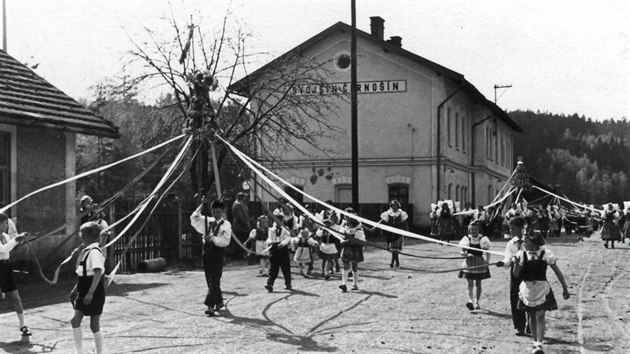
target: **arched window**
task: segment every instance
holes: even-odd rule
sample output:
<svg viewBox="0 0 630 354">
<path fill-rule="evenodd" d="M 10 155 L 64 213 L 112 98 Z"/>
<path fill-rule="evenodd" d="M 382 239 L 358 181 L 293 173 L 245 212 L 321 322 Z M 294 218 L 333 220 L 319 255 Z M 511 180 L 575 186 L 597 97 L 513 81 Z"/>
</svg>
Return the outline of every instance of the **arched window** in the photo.
<svg viewBox="0 0 630 354">
<path fill-rule="evenodd" d="M 468 199 L 467 192 L 467 187 L 462 186 L 461 191 L 461 198 L 462 204 L 464 207 L 467 202 L 468 202 L 467 197 Z"/>
<path fill-rule="evenodd" d="M 458 184 L 455 189 L 455 201 L 461 201 L 460 196 L 460 188 Z"/>
<path fill-rule="evenodd" d="M 457 112 L 455 112 L 455 148 L 458 149 L 459 149 L 459 145 L 460 141 L 459 137 L 460 131 L 459 127 L 460 127 L 459 113 Z"/>
<path fill-rule="evenodd" d="M 335 202 L 338 203 L 352 203 L 352 186 L 349 184 L 340 184 L 335 186 Z"/>
<path fill-rule="evenodd" d="M 293 189 L 287 186 L 287 187 L 284 188 L 284 190 L 290 197 L 296 201 L 301 204 L 303 203 L 303 194 L 299 193 Z M 303 191 L 303 187 L 294 185 L 294 187 Z"/>
<path fill-rule="evenodd" d="M 449 146 L 452 146 L 452 132 L 451 125 L 452 127 L 451 120 L 451 108 L 449 107 L 447 107 L 446 124 L 447 122 L 447 142 Z"/>
<path fill-rule="evenodd" d="M 389 185 L 389 200 L 388 202 L 395 199 L 399 201 L 401 204 L 406 205 L 404 204 L 409 204 L 409 189 L 408 185 L 398 184 L 396 185 Z"/>
</svg>

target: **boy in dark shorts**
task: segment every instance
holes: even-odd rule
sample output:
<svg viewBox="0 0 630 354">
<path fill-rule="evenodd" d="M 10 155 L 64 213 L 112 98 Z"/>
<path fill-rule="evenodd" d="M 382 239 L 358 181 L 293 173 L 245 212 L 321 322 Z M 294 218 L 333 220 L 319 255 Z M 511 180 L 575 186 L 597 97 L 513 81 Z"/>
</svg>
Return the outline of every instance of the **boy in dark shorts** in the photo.
<svg viewBox="0 0 630 354">
<path fill-rule="evenodd" d="M 102 312 L 105 300 L 105 290 L 103 278 L 104 266 L 105 259 L 99 246 L 99 238 L 101 233 L 101 229 L 97 222 L 87 222 L 80 227 L 81 240 L 84 247 L 77 260 L 76 274 L 78 275 L 78 281 L 74 288 L 70 291 L 70 299 L 74 307 L 74 315 L 70 322 L 72 326 L 76 353 L 83 353 L 82 345 L 83 339 L 81 323 L 84 316 L 90 316 L 90 328 L 93 334 L 95 343 L 96 351 L 99 354 L 103 352 L 103 335 L 100 329 L 100 316 Z"/>
</svg>

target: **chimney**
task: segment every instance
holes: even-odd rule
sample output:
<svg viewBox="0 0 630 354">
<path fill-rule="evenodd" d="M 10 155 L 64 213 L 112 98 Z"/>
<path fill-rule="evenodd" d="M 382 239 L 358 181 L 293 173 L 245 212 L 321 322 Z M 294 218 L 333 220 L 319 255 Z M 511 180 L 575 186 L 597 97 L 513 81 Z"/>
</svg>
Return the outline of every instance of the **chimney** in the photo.
<svg viewBox="0 0 630 354">
<path fill-rule="evenodd" d="M 375 17 L 370 17 L 371 23 L 371 34 L 381 40 L 384 40 L 384 24 L 385 20 L 382 18 L 378 16 L 373 16 Z"/>
<path fill-rule="evenodd" d="M 402 38 L 399 36 L 392 36 L 387 42 L 399 48 L 401 48 L 402 44 L 401 45 Z"/>
</svg>

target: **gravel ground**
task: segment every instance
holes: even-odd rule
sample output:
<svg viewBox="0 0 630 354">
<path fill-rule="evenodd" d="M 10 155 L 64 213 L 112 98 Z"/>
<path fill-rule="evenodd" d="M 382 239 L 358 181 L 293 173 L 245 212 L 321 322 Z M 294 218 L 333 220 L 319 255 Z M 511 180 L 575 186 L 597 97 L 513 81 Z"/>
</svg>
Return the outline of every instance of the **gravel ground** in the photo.
<svg viewBox="0 0 630 354">
<path fill-rule="evenodd" d="M 209 318 L 204 315 L 203 301 L 206 291 L 203 272 L 171 269 L 163 273 L 120 275 L 109 289 L 101 324 L 107 353 L 296 353 L 317 352 L 366 353 L 530 353 L 531 338 L 515 336 L 511 323 L 508 292 L 509 275 L 507 270 L 491 267 L 492 278 L 483 282 L 481 309 L 471 312 L 466 309 L 466 281 L 457 277 L 457 272 L 444 272 L 458 267 L 460 260 L 426 259 L 401 256 L 401 269 L 389 269 L 389 256 L 385 251 L 367 249 L 365 262 L 360 265 L 360 290 L 341 294 L 338 275 L 326 282 L 317 272 L 311 279 L 297 276 L 297 267 L 293 265 L 293 291 L 284 290 L 282 278 L 276 281 L 277 292 L 267 293 L 263 287 L 266 279 L 259 276 L 257 266 L 228 267 L 224 270 L 222 282 L 226 304 L 221 317 Z M 546 353 L 630 353 L 630 248 L 622 243 L 615 249 L 605 249 L 597 234 L 582 242 L 572 235 L 549 240 L 548 245 L 560 259 L 558 264 L 567 279 L 572 297 L 563 301 L 561 287 L 551 269 L 548 273 L 560 310 L 547 313 Z M 6 301 L 0 301 L 0 353 L 74 353 L 74 348 L 69 320 L 73 313 L 66 296 L 73 284 L 67 281 L 54 286 L 39 283 L 20 286 L 27 322 L 34 334 L 27 344 L 20 340 L 16 318 Z M 458 256 L 457 248 L 414 242 L 404 248 L 406 252 L 424 256 Z M 88 321 L 84 321 L 84 347 L 88 353 L 95 351 Z M 503 251 L 506 241 L 494 241 L 492 250 Z"/>
</svg>

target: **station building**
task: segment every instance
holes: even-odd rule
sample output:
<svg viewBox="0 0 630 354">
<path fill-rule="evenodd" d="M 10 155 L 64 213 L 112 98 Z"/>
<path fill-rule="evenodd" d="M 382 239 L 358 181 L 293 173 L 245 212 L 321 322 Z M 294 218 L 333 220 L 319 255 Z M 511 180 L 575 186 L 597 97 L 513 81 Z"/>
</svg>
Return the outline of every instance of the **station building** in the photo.
<svg viewBox="0 0 630 354">
<path fill-rule="evenodd" d="M 394 198 L 405 204 L 413 204 L 415 226 L 428 226 L 430 205 L 440 200 L 454 200 L 463 207 L 466 203 L 488 205 L 510 176 L 516 163 L 513 159 L 513 135 L 522 132 L 521 127 L 493 102 L 488 100 L 461 74 L 404 49 L 401 37 L 384 38 L 384 19 L 372 16 L 370 33 L 357 29 L 357 56 L 359 196 L 360 203 L 385 203 Z M 350 137 L 351 109 L 349 100 L 338 100 L 337 95 L 350 95 L 350 63 L 351 26 L 338 22 L 229 87 L 243 96 L 253 95 L 250 88 L 258 80 L 264 80 L 264 72 L 294 54 L 320 64 L 326 76 L 327 83 L 296 85 L 288 91 L 288 95 L 320 95 L 340 102 L 331 117 L 344 133 L 335 138 L 322 137 L 318 140 L 330 153 L 310 150 L 306 155 L 298 149 L 290 149 L 275 158 L 284 162 L 275 171 L 303 191 L 320 199 L 343 203 L 351 203 L 351 141 Z M 259 190 L 256 195 L 264 201 L 273 201 L 273 197 Z M 261 102 L 254 97 L 252 105 Z"/>
</svg>

